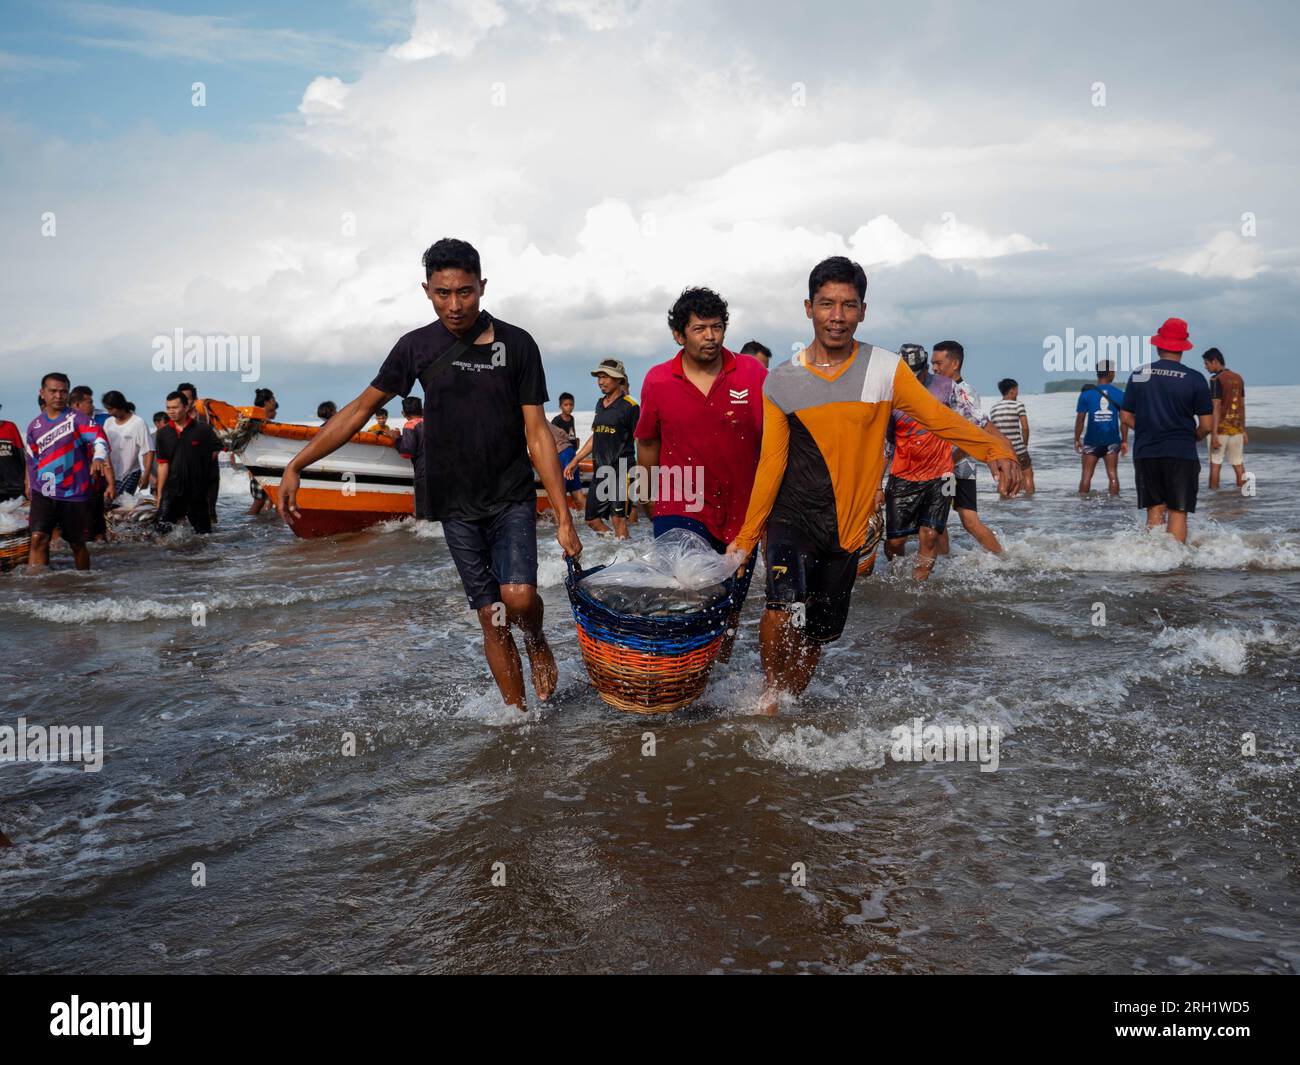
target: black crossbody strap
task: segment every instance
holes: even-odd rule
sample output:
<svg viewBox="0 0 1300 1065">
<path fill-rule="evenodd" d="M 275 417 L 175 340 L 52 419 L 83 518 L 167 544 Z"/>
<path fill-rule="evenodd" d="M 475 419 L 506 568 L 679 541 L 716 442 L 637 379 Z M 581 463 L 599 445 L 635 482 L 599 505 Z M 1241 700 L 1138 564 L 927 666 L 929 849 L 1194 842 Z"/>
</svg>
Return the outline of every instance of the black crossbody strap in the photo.
<svg viewBox="0 0 1300 1065">
<path fill-rule="evenodd" d="M 432 375 L 436 373 L 469 350 L 490 324 L 490 318 L 488 322 L 477 323 L 465 337 L 458 339 L 442 353 L 438 356 L 421 372 L 420 376 L 428 375 L 427 379 L 431 379 Z"/>
</svg>

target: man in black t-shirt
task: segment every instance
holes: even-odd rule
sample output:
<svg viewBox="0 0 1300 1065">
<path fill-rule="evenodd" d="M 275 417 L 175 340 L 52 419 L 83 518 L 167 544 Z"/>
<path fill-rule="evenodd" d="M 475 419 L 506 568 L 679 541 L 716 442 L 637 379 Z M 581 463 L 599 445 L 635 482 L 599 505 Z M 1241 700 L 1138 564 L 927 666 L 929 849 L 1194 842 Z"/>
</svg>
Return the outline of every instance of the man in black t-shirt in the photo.
<svg viewBox="0 0 1300 1065">
<path fill-rule="evenodd" d="M 608 357 L 592 373 L 602 394 L 594 414 L 592 436 L 565 468 L 565 477 L 571 477 L 585 458 L 592 456 L 593 474 L 586 501 L 587 525 L 599 534 L 611 531 L 602 519 L 612 517 L 615 536 L 620 539 L 629 539 L 628 515 L 632 505 L 629 499 L 629 473 L 636 463 L 634 436 L 640 413 L 637 403 L 627 392 L 628 379 L 621 361 Z"/>
<path fill-rule="evenodd" d="M 185 393 L 176 391 L 169 394 L 166 405 L 169 420 L 156 434 L 155 455 L 158 466 L 158 479 L 156 492 L 158 529 L 165 533 L 182 517 L 186 517 L 197 534 L 211 533 L 211 513 L 210 496 L 213 482 L 220 477 L 215 457 L 221 452 L 221 444 L 208 423 L 197 418 Z"/>
<path fill-rule="evenodd" d="M 442 522 L 446 542 L 484 634 L 485 656 L 505 703 L 526 711 L 521 659 L 510 625 L 520 625 L 538 699 L 548 699 L 557 684 L 556 662 L 542 632 L 543 605 L 536 588 L 536 502 L 533 471 L 535 465 L 557 517 L 557 538 L 566 555 L 577 556 L 582 548 L 568 511 L 556 449 L 542 408 L 548 396 L 539 349 L 530 334 L 479 309 L 485 284 L 477 251 L 465 241 L 444 238 L 424 252 L 425 290 L 438 318 L 399 339 L 368 389 L 336 413 L 286 466 L 279 490 L 279 509 L 287 522 L 301 516 L 295 501 L 302 471 L 339 448 L 364 426 L 371 413 L 398 394 L 409 395 L 418 379 L 424 390 L 424 443 L 427 516 Z"/>
<path fill-rule="evenodd" d="M 212 475 L 208 485 L 209 524 L 216 524 L 218 520 L 217 507 L 220 485 L 219 448 L 217 453 L 212 456 Z M 198 404 L 197 388 L 194 384 L 186 382 L 178 385 L 176 390 L 186 396 L 190 408 L 196 421 L 203 424 L 208 424 L 209 420 L 206 414 L 199 411 Z"/>
</svg>

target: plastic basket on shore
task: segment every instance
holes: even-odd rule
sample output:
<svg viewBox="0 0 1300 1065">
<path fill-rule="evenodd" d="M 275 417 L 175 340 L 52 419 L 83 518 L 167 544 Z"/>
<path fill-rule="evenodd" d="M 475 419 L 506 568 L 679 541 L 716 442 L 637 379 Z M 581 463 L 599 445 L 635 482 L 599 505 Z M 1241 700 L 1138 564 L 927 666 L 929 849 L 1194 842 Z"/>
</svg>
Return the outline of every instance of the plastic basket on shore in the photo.
<svg viewBox="0 0 1300 1065">
<path fill-rule="evenodd" d="M 569 557 L 566 585 L 578 631 L 579 644 L 591 683 L 605 702 L 623 711 L 644 714 L 668 713 L 691 704 L 705 690 L 711 669 L 729 629 L 737 624 L 752 573 L 752 559 L 735 575 L 725 580 L 726 595 L 716 603 L 694 612 L 664 616 L 645 616 L 622 613 L 602 603 L 581 587 L 581 580 L 607 567 L 599 566 L 585 570 Z"/>
<path fill-rule="evenodd" d="M 30 531 L 26 528 L 0 534 L 0 572 L 8 572 L 16 567 L 27 563 L 30 545 Z"/>
</svg>

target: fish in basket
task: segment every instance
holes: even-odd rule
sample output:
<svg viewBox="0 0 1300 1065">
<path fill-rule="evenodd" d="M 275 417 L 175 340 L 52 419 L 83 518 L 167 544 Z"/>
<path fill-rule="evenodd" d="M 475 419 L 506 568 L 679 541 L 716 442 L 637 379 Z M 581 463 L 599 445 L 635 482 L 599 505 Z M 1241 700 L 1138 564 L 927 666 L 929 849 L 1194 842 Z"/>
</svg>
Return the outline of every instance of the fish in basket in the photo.
<svg viewBox="0 0 1300 1065">
<path fill-rule="evenodd" d="M 752 575 L 752 559 L 733 571 L 736 561 L 717 554 L 702 537 L 680 528 L 657 539 L 640 559 L 584 570 L 570 557 L 566 585 L 574 615 L 582 655 L 591 683 L 605 702 L 623 711 L 645 714 L 667 713 L 689 705 L 704 691 L 713 664 L 736 622 Z"/>
</svg>

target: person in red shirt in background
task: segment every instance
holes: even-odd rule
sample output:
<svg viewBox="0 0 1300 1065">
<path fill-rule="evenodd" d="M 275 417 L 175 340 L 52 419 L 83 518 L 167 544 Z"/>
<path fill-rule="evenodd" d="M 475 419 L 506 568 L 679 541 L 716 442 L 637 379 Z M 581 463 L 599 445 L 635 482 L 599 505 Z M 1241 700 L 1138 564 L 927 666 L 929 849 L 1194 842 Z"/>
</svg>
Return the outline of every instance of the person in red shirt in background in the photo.
<svg viewBox="0 0 1300 1065">
<path fill-rule="evenodd" d="M 683 291 L 668 315 L 669 328 L 680 349 L 673 358 L 652 368 L 646 376 L 641 393 L 641 411 L 635 432 L 638 465 L 646 470 L 652 494 L 649 504 L 656 538 L 675 528 L 687 528 L 703 536 L 720 554 L 739 533 L 747 510 L 762 445 L 764 367 L 752 356 L 734 354 L 723 346 L 728 317 L 726 300 L 708 288 L 693 288 Z M 754 561 L 751 556 L 744 569 L 745 590 Z M 734 616 L 728 635 L 734 638 L 736 627 Z M 730 638 L 722 653 L 730 652 Z"/>
<path fill-rule="evenodd" d="M 0 418 L 0 503 L 27 496 L 27 470 L 25 452 L 21 431 L 15 423 Z"/>
</svg>

